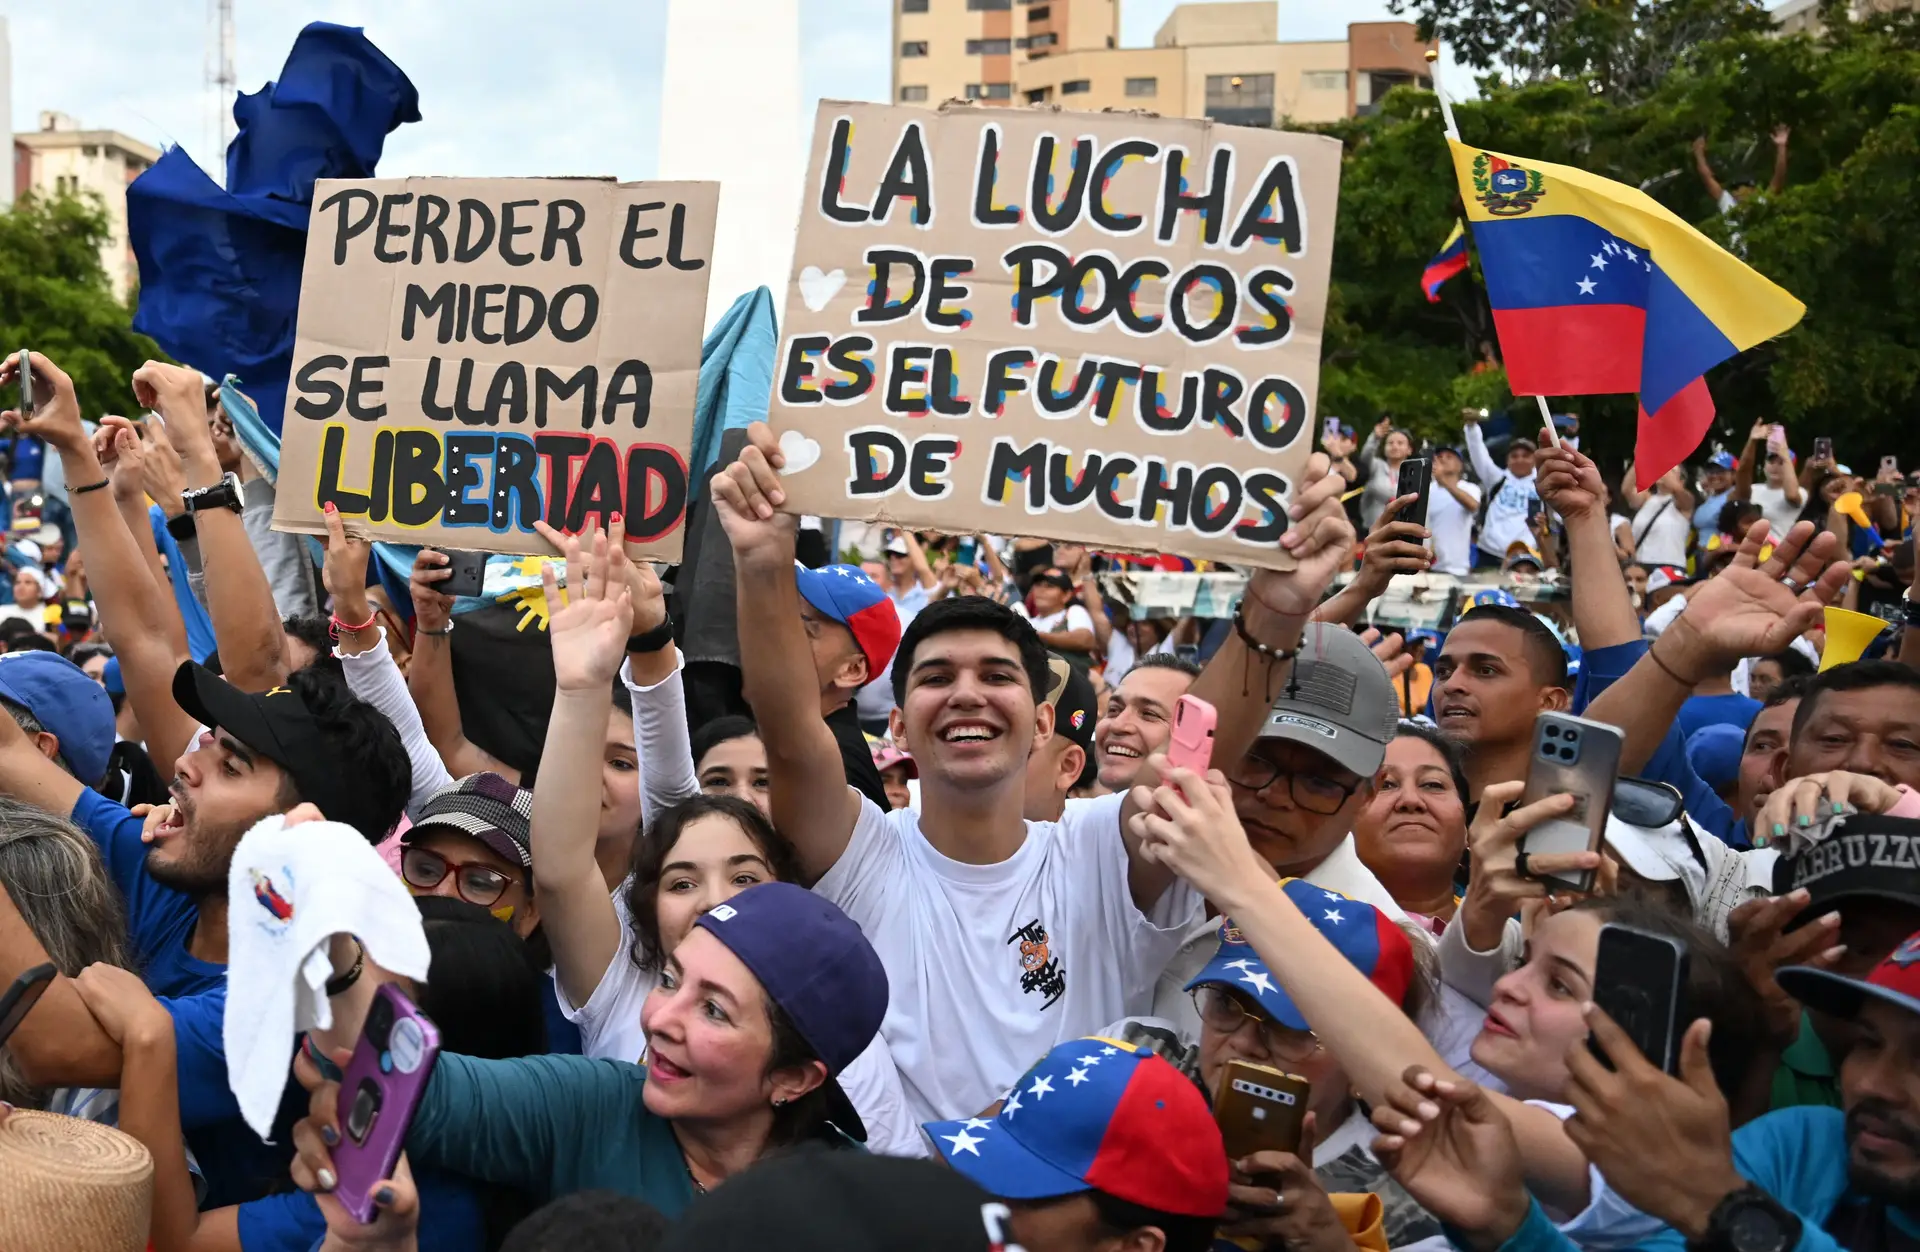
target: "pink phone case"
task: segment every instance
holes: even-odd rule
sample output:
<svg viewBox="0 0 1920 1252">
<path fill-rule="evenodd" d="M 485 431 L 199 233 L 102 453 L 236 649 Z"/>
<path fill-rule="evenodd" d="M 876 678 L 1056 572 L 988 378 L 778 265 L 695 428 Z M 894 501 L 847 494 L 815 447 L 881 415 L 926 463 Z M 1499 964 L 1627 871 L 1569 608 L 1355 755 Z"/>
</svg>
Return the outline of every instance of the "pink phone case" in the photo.
<svg viewBox="0 0 1920 1252">
<path fill-rule="evenodd" d="M 371 1193 L 381 1181 L 391 1177 L 441 1045 L 434 1023 L 390 984 L 381 986 L 370 1006 L 362 1035 L 341 1078 L 337 1116 L 341 1142 L 331 1151 L 337 1180 L 333 1194 L 357 1221 L 370 1224 L 376 1212 Z"/>
<path fill-rule="evenodd" d="M 1206 701 L 1190 695 L 1182 695 L 1176 704 L 1172 733 L 1167 752 L 1169 764 L 1191 769 L 1204 775 L 1209 768 L 1217 717 L 1215 708 Z"/>
</svg>

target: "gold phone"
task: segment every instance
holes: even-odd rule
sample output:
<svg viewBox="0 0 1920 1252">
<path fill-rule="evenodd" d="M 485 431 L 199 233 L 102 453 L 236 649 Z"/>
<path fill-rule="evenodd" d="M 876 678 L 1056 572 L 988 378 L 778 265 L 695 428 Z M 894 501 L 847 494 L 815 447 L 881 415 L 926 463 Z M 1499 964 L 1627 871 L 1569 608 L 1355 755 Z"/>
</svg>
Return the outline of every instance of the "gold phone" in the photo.
<svg viewBox="0 0 1920 1252">
<path fill-rule="evenodd" d="M 1274 1068 L 1241 1061 L 1229 1061 L 1223 1071 L 1213 1109 L 1230 1160 L 1237 1160 L 1263 1150 L 1299 1153 L 1312 1084 L 1305 1079 Z"/>
</svg>

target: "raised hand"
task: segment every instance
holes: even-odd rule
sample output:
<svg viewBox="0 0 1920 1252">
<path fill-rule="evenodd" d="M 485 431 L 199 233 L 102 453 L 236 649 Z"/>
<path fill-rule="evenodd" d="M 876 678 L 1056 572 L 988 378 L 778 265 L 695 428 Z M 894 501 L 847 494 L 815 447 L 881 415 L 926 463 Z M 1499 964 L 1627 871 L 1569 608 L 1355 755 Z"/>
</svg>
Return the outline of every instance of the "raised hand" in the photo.
<svg viewBox="0 0 1920 1252">
<path fill-rule="evenodd" d="M 1415 495 L 1398 496 L 1390 502 L 1366 538 L 1359 577 L 1374 585 L 1384 587 L 1396 573 L 1422 573 L 1431 566 L 1432 556 L 1423 543 L 1431 536 L 1427 527 L 1408 521 L 1395 520 L 1404 507 L 1418 499 Z"/>
<path fill-rule="evenodd" d="M 1389 1092 L 1389 1103 L 1373 1109 L 1372 1122 L 1382 1133 L 1371 1143 L 1373 1153 L 1388 1173 L 1430 1212 L 1471 1237 L 1473 1248 L 1492 1248 L 1504 1243 L 1524 1223 L 1529 1207 L 1518 1143 L 1505 1115 L 1482 1088 L 1463 1079 L 1440 1079 L 1416 1065 L 1405 1072 L 1402 1082 Z"/>
<path fill-rule="evenodd" d="M 1237 887 L 1273 881 L 1271 868 L 1254 852 L 1234 811 L 1231 792 L 1221 771 L 1209 770 L 1205 778 L 1190 769 L 1171 767 L 1162 753 L 1148 757 L 1148 768 L 1160 780 L 1152 789 L 1142 784 L 1133 788 L 1129 799 L 1138 810 L 1130 819 L 1132 833 L 1142 841 L 1142 854 L 1185 879 L 1210 900 L 1222 904 Z"/>
<path fill-rule="evenodd" d="M 372 1195 L 375 1211 L 373 1221 L 363 1225 L 331 1194 L 316 1192 L 315 1199 L 327 1225 L 327 1235 L 317 1252 L 415 1252 L 420 1214 L 419 1196 L 411 1175 L 408 1159 L 403 1151 L 399 1157 L 392 1177 L 375 1185 Z"/>
<path fill-rule="evenodd" d="M 1782 1049 L 1792 1044 L 1800 1031 L 1802 1006 L 1779 985 L 1775 976 L 1780 968 L 1801 965 L 1830 969 L 1846 951 L 1839 942 L 1840 914 L 1832 911 L 1790 932 L 1787 928 L 1809 903 L 1810 893 L 1803 887 L 1785 895 L 1748 900 L 1737 906 L 1728 917 L 1731 950 L 1760 998 L 1773 1042 Z"/>
<path fill-rule="evenodd" d="M 1405 651 L 1405 638 L 1398 632 L 1384 635 L 1377 628 L 1369 627 L 1359 633 L 1359 637 L 1382 663 L 1390 679 L 1398 677 L 1413 667 L 1414 660 L 1411 654 Z"/>
<path fill-rule="evenodd" d="M 1474 951 L 1493 951 L 1499 946 L 1505 924 L 1526 901 L 1546 898 L 1552 890 L 1546 876 L 1571 876 L 1601 867 L 1601 854 L 1587 851 L 1530 856 L 1525 876 L 1520 873 L 1518 857 L 1520 839 L 1534 826 L 1572 811 L 1575 799 L 1569 795 L 1551 796 L 1503 814 L 1507 804 L 1518 799 L 1526 787 L 1523 781 L 1490 784 L 1484 791 L 1468 836 L 1472 859 L 1468 890 L 1457 913 L 1463 936 Z"/>
<path fill-rule="evenodd" d="M 11 409 L 0 414 L 0 425 L 17 432 L 38 437 L 58 451 L 75 452 L 90 448 L 89 437 L 81 421 L 80 411 L 71 379 L 41 353 L 29 353 L 33 385 L 33 411 L 29 416 Z M 18 353 L 8 353 L 0 363 L 0 389 L 17 385 L 19 372 Z"/>
<path fill-rule="evenodd" d="M 169 434 L 185 465 L 191 467 L 196 476 L 211 482 L 221 473 L 208 419 L 204 378 L 197 370 L 150 360 L 137 369 L 132 380 L 136 399 L 142 406 L 159 412 L 169 424 Z"/>
<path fill-rule="evenodd" d="M 1583 518 L 1597 513 L 1604 516 L 1606 505 L 1606 492 L 1600 473 L 1592 460 L 1571 447 L 1553 445 L 1543 437 L 1535 457 L 1537 491 L 1550 507 L 1564 519 Z"/>
<path fill-rule="evenodd" d="M 116 500 L 126 503 L 139 501 L 145 494 L 145 467 L 146 447 L 132 422 L 123 416 L 107 415 L 102 417 L 93 439 L 96 456 L 109 477 Z"/>
<path fill-rule="evenodd" d="M 451 576 L 450 558 L 444 553 L 423 547 L 417 554 L 409 576 L 409 592 L 415 608 L 416 631 L 422 634 L 442 634 L 451 620 L 454 598 L 439 591 L 437 585 Z"/>
<path fill-rule="evenodd" d="M 543 584 L 551 612 L 549 628 L 557 690 L 566 691 L 603 691 L 609 687 L 624 660 L 626 641 L 633 632 L 633 589 L 623 570 L 617 570 L 609 549 L 619 551 L 624 541 L 624 520 L 617 515 L 611 519 L 611 534 L 594 528 L 584 546 L 580 536 L 562 535 L 542 522 L 535 524 L 541 534 L 565 553 L 566 591 L 563 601 L 551 562 L 542 567 Z"/>
<path fill-rule="evenodd" d="M 1568 1052 L 1568 1099 L 1577 1112 L 1564 1123 L 1568 1136 L 1627 1203 L 1668 1223 L 1690 1240 L 1701 1240 L 1714 1207 L 1728 1194 L 1748 1185 L 1733 1165 L 1729 1108 L 1715 1081 L 1707 1050 L 1710 1022 L 1695 1020 L 1682 1041 L 1678 1079 L 1653 1066 L 1606 1013 L 1589 1003 L 1585 1015 L 1594 1039 L 1606 1053 L 1611 1069 L 1592 1054 L 1583 1040 Z"/>
<path fill-rule="evenodd" d="M 323 511 L 327 534 L 322 574 L 324 586 L 333 600 L 333 615 L 350 623 L 360 623 L 371 617 L 366 589 L 366 579 L 371 548 L 370 540 L 348 532 L 335 505 L 329 501 Z"/>
<path fill-rule="evenodd" d="M 1291 571 L 1255 570 L 1248 584 L 1248 594 L 1272 613 L 1302 619 L 1309 617 L 1337 573 L 1347 568 L 1355 537 L 1340 498 L 1346 486 L 1344 479 L 1331 473 L 1329 458 L 1323 453 L 1312 454 L 1288 514 L 1293 523 L 1280 539 L 1280 547 L 1297 562 Z"/>
<path fill-rule="evenodd" d="M 1765 836 L 1776 842 L 1793 835 L 1805 836 L 1833 819 L 1849 812 L 1884 813 L 1900 802 L 1904 792 L 1873 776 L 1845 771 L 1831 771 L 1790 779 L 1770 794 L 1754 827 L 1756 836 Z M 1783 856 L 1790 850 L 1782 847 Z"/>
<path fill-rule="evenodd" d="M 1793 639 L 1820 622 L 1824 607 L 1837 600 L 1851 574 L 1847 561 L 1840 559 L 1839 538 L 1829 531 L 1816 532 L 1812 522 L 1799 522 L 1775 545 L 1768 561 L 1760 562 L 1758 554 L 1770 535 L 1766 521 L 1758 521 L 1748 528 L 1731 563 L 1720 573 L 1689 592 L 1686 610 L 1670 624 L 1659 642 L 1663 660 L 1684 682 L 1730 672 L 1741 658 L 1784 651 Z"/>
<path fill-rule="evenodd" d="M 737 460 L 715 473 L 710 482 L 710 492 L 724 529 L 736 554 L 751 551 L 791 553 L 799 519 L 793 515 L 780 513 L 777 508 L 786 500 L 779 473 L 786 461 L 768 424 L 758 421 L 748 427 L 747 442 Z"/>
<path fill-rule="evenodd" d="M 183 463 L 163 420 L 157 417 L 150 417 L 140 424 L 144 445 L 142 472 L 144 490 L 169 518 L 181 515 L 185 511 L 182 497 L 187 487 Z"/>
</svg>

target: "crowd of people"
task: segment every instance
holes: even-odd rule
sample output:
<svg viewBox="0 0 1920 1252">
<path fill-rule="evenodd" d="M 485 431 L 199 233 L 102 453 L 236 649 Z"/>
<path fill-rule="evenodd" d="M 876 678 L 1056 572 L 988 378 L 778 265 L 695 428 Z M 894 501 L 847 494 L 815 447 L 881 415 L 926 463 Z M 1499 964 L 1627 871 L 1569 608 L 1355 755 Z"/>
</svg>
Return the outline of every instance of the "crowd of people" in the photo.
<svg viewBox="0 0 1920 1252">
<path fill-rule="evenodd" d="M 420 551 L 403 598 L 382 590 L 369 544 L 329 513 L 324 546 L 265 528 L 271 490 L 196 370 L 150 361 L 130 381 L 144 421 L 82 414 L 58 362 L 34 356 L 35 404 L 2 416 L 15 442 L 44 448 L 41 479 L 14 481 L 13 601 L 0 638 L 0 987 L 33 985 L 29 1008 L 1 1015 L 0 1248 L 286 1249 L 1019 1248 L 1039 1252 L 1687 1246 L 1737 1252 L 1907 1247 L 1920 1214 L 1920 631 L 1911 537 L 1920 491 L 1891 458 L 1856 476 L 1821 442 L 1799 470 L 1777 424 L 1640 492 L 1605 480 L 1571 422 L 1502 444 L 1466 413 L 1459 447 L 1429 447 L 1385 421 L 1361 444 L 1334 421 L 1292 496 L 1281 569 L 1251 568 L 1231 612 L 1214 619 L 1137 617 L 1107 593 L 1108 556 L 1044 539 L 885 533 L 871 563 L 797 562 L 801 520 L 783 510 L 780 444 L 759 424 L 707 488 L 733 566 L 739 707 L 692 717 L 672 576 L 629 557 L 620 519 L 548 540 L 545 631 L 526 632 L 553 674 L 534 761 L 469 738 L 461 708 L 492 697 L 450 655 L 463 617 L 446 552 Z M 355 1048 L 393 1026 L 396 1002 L 433 1025 L 439 1054 L 418 1085 L 396 1167 L 359 1198 L 337 1153 L 366 1134 Z M 1570 590 L 1555 622 L 1505 596 L 1476 597 L 1429 639 L 1365 628 L 1395 577 L 1531 565 Z M 1619 762 L 1604 813 L 1530 782 L 1546 714 L 1617 727 Z M 1598 1006 L 1655 972 L 1607 957 L 1622 934 L 1675 954 L 1670 1056 Z M 256 849 L 340 837 L 362 854 L 262 862 Z M 1400 466 L 1431 461 L 1424 522 L 1405 519 Z M 382 967 L 396 929 L 424 936 L 424 973 Z M 1830 608 L 1891 619 L 1869 642 L 1836 640 Z M 270 976 L 260 946 L 293 927 L 306 947 Z M 1211 711 L 1210 761 L 1174 730 L 1197 707 Z M 1597 833 L 1577 847 L 1529 838 L 1573 821 Z"/>
</svg>

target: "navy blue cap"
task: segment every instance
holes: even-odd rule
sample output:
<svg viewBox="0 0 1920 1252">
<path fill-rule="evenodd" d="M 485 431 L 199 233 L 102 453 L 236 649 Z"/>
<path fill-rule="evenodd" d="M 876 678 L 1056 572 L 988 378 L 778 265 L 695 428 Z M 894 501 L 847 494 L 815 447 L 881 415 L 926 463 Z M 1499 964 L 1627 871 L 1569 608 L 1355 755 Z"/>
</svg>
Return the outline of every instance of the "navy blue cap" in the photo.
<svg viewBox="0 0 1920 1252">
<path fill-rule="evenodd" d="M 76 778 L 89 788 L 102 781 L 116 740 L 115 717 L 108 691 L 69 660 L 51 651 L 25 650 L 0 654 L 0 695 L 27 709 L 39 723 L 58 739 L 60 755 L 71 765 Z"/>
<path fill-rule="evenodd" d="M 1733 455 L 1725 450 L 1721 450 L 1709 457 L 1707 463 L 1708 468 L 1723 470 L 1732 470 L 1736 468 L 1737 462 Z"/>
<path fill-rule="evenodd" d="M 1557 430 L 1564 430 L 1577 427 L 1579 420 L 1577 415 L 1569 413 L 1557 413 L 1552 415 L 1552 423 Z"/>
<path fill-rule="evenodd" d="M 865 1141 L 865 1128 L 836 1078 L 874 1041 L 885 1015 L 890 995 L 884 967 L 857 924 L 826 898 L 792 883 L 768 882 L 748 888 L 697 918 L 694 924 L 712 933 L 755 975 L 770 1000 L 779 1006 L 829 1071 L 828 1087 L 834 1125 L 857 1140 Z"/>
</svg>

